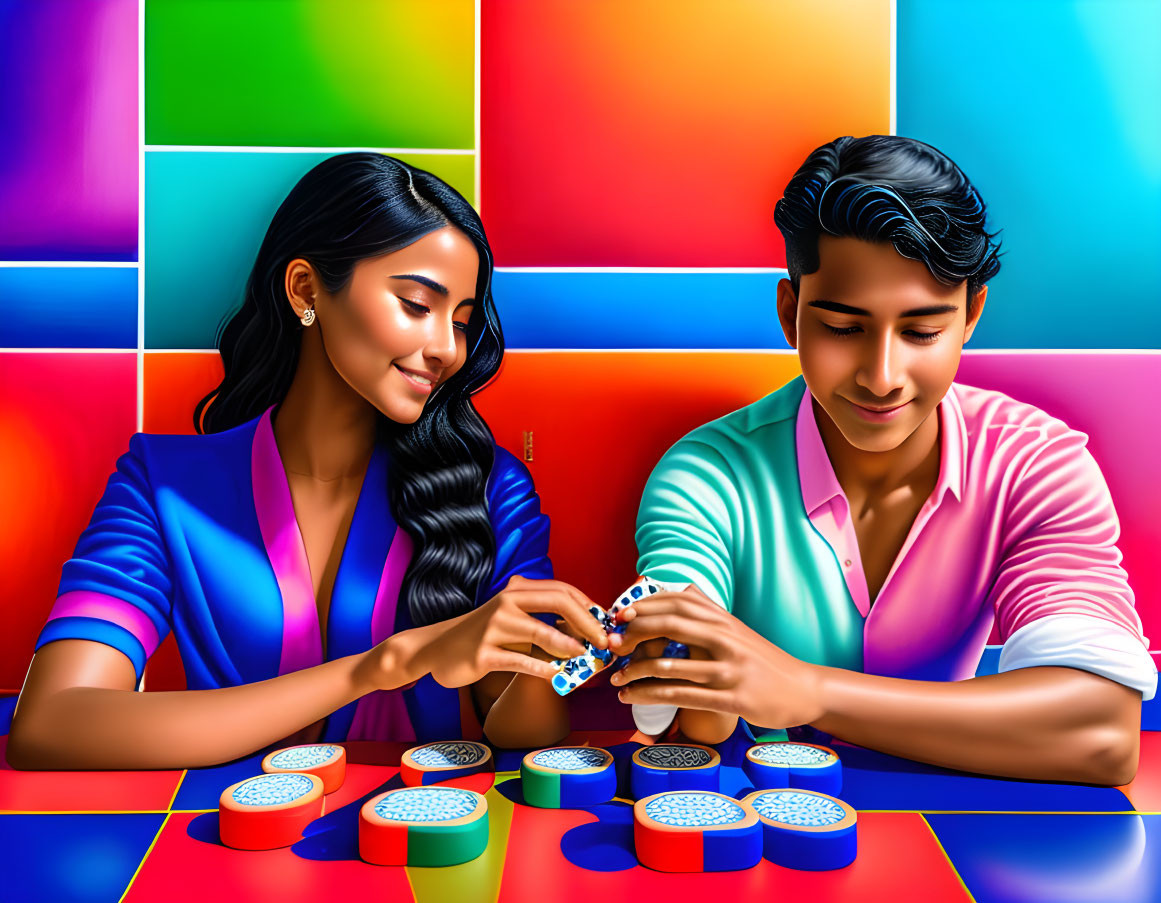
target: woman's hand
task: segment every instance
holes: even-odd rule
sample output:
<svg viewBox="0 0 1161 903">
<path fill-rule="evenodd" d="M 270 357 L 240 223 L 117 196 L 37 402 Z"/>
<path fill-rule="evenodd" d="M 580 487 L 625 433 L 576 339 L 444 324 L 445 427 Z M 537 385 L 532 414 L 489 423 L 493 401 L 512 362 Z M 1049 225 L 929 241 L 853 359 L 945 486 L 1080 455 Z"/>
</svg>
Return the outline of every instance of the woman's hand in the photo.
<svg viewBox="0 0 1161 903">
<path fill-rule="evenodd" d="M 608 648 L 607 635 L 588 609 L 594 604 L 583 593 L 567 584 L 556 580 L 531 580 L 515 575 L 501 592 L 479 608 L 456 618 L 395 634 L 370 652 L 361 676 L 379 689 L 405 685 L 429 673 L 445 688 L 471 685 L 490 672 L 519 672 L 551 680 L 557 669 L 530 654 L 536 646 L 554 658 L 568 658 L 584 652 L 582 643 L 534 617 L 534 613 L 552 613 L 563 619 L 577 635 L 602 648 Z"/>
<path fill-rule="evenodd" d="M 612 683 L 623 688 L 618 696 L 625 703 L 651 704 L 658 703 L 738 715 L 754 724 L 775 728 L 811 723 L 823 715 L 818 668 L 793 657 L 769 642 L 719 606 L 694 592 L 663 593 L 638 601 L 618 616 L 628 627 L 624 634 L 612 640 L 612 650 L 624 656 L 643 646 L 656 653 L 658 639 L 676 640 L 690 647 L 690 659 L 639 657 L 612 677 Z"/>
</svg>

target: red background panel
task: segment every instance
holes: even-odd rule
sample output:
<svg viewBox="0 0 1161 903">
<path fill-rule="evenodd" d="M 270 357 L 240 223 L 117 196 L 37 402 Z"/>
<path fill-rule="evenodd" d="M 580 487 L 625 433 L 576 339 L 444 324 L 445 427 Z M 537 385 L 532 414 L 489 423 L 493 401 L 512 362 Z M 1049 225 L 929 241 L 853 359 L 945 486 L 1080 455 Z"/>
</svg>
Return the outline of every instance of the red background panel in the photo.
<svg viewBox="0 0 1161 903">
<path fill-rule="evenodd" d="M 38 634 L 54 600 L 61 573 L 91 515 L 119 456 L 125 452 L 136 423 L 136 355 L 128 353 L 0 353 L 0 496 L 0 608 L 4 613 L 4 635 L 0 645 L 0 690 L 15 692 L 21 687 Z"/>
<path fill-rule="evenodd" d="M 839 136 L 889 132 L 890 5 L 876 0 L 634 0 L 510 0 L 481 7 L 481 203 L 498 265 L 784 266 L 783 246 L 772 219 L 773 208 L 793 172 L 812 149 Z"/>
<path fill-rule="evenodd" d="M 529 464 L 544 510 L 552 519 L 550 553 L 557 578 L 578 586 L 600 604 L 609 604 L 636 576 L 635 522 L 642 491 L 653 466 L 672 444 L 691 429 L 772 392 L 800 373 L 794 354 L 710 352 L 513 352 L 507 353 L 500 377 L 478 397 L 477 405 L 499 444 L 522 458 L 525 431 L 532 431 L 533 459 Z"/>
</svg>

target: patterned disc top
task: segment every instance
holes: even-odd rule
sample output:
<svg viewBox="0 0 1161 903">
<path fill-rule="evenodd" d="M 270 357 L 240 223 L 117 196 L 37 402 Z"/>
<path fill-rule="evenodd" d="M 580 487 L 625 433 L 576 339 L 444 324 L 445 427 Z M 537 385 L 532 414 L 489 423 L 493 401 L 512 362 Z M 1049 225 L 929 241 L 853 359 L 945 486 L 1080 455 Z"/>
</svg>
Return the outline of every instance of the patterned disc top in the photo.
<svg viewBox="0 0 1161 903">
<path fill-rule="evenodd" d="M 306 775 L 291 773 L 287 774 L 268 774 L 255 777 L 246 781 L 234 790 L 232 797 L 236 803 L 254 806 L 278 805 L 292 802 L 306 795 L 314 785 L 311 779 Z"/>
<path fill-rule="evenodd" d="M 730 824 L 741 821 L 745 818 L 745 810 L 735 802 L 720 796 L 704 792 L 689 791 L 663 794 L 645 804 L 645 813 L 656 822 L 670 826 L 695 827 Z"/>
<path fill-rule="evenodd" d="M 779 790 L 764 793 L 752 799 L 752 805 L 759 815 L 767 819 L 790 825 L 820 827 L 832 825 L 842 822 L 848 813 L 838 803 L 825 797 L 793 790 Z"/>
<path fill-rule="evenodd" d="M 411 752 L 410 759 L 417 765 L 427 767 L 443 767 L 466 766 L 479 762 L 484 756 L 483 748 L 473 743 L 459 742 L 437 742 L 416 749 Z"/>
<path fill-rule="evenodd" d="M 532 762 L 538 766 L 564 771 L 578 770 L 603 766 L 611 760 L 608 753 L 600 749 L 589 747 L 569 747 L 544 750 L 533 757 Z"/>
<path fill-rule="evenodd" d="M 313 745 L 288 749 L 274 755 L 270 761 L 270 765 L 275 768 L 292 769 L 307 768 L 320 765 L 332 759 L 338 753 L 338 748 L 331 745 Z"/>
<path fill-rule="evenodd" d="M 803 744 L 780 742 L 755 745 L 750 749 L 750 757 L 765 764 L 817 766 L 827 764 L 837 759 L 835 755 L 819 748 Z"/>
<path fill-rule="evenodd" d="M 657 745 L 649 747 L 645 747 L 638 753 L 638 760 L 643 764 L 653 767 L 674 769 L 703 767 L 709 765 L 712 761 L 712 757 L 706 750 L 684 746 L 668 745 Z"/>
<path fill-rule="evenodd" d="M 475 812 L 477 807 L 477 797 L 472 793 L 454 788 L 428 787 L 403 788 L 388 794 L 374 806 L 374 813 L 385 820 L 409 822 L 437 822 L 463 818 Z"/>
</svg>

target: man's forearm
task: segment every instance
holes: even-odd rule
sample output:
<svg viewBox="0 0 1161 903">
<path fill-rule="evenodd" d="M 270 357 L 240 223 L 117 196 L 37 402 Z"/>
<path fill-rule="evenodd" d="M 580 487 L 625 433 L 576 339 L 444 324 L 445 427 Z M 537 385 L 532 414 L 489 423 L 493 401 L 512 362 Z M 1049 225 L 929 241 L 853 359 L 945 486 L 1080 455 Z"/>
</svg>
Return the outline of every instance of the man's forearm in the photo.
<svg viewBox="0 0 1161 903">
<path fill-rule="evenodd" d="M 1136 772 L 1139 751 L 1140 693 L 1092 673 L 1061 667 L 1037 667 L 955 682 L 917 681 L 883 677 L 833 668 L 819 668 L 819 689 L 824 715 L 813 722 L 814 726 L 843 740 L 895 755 L 950 768 L 1027 779 L 1073 781 L 1111 785 L 1127 783 Z"/>
</svg>

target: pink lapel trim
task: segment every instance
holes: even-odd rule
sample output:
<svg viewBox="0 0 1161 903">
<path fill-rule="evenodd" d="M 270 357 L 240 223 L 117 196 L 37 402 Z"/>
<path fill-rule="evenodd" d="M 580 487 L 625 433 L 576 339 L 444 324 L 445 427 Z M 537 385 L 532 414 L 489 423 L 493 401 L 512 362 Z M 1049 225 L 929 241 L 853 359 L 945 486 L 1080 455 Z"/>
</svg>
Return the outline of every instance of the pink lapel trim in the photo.
<svg viewBox="0 0 1161 903">
<path fill-rule="evenodd" d="M 347 737 L 351 739 L 414 741 L 416 737 L 401 688 L 387 691 L 375 691 L 363 697 L 357 705 Z M 397 527 L 383 568 L 371 618 L 372 643 L 377 645 L 393 633 L 401 586 L 413 553 L 413 541 L 403 529 Z"/>
<path fill-rule="evenodd" d="M 272 429 L 271 408 L 264 413 L 256 429 L 252 450 L 252 479 L 255 508 L 264 545 L 281 593 L 283 605 L 283 635 L 279 674 L 285 674 L 322 663 L 322 651 L 317 608 L 305 545 L 296 519 L 288 483 Z"/>
</svg>

